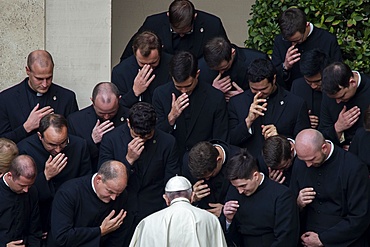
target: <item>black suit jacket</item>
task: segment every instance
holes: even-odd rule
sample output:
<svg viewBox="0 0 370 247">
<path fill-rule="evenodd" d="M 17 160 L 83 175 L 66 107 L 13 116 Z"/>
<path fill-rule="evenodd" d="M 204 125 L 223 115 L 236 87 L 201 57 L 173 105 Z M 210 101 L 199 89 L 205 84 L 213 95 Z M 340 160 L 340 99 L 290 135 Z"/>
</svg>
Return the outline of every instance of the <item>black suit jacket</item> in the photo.
<svg viewBox="0 0 370 247">
<path fill-rule="evenodd" d="M 135 215 L 139 220 L 152 213 L 165 207 L 162 196 L 164 192 L 164 188 L 166 183 L 170 178 L 179 173 L 178 155 L 175 140 L 172 136 L 156 129 L 152 139 L 146 141 L 144 149 L 140 156 L 140 158 L 131 165 L 127 162 L 126 157 L 128 145 L 133 139 L 130 133 L 127 123 L 116 128 L 104 136 L 100 146 L 99 165 L 108 160 L 117 160 L 122 162 L 128 167 L 130 174 L 127 189 L 129 196 L 127 211 Z"/>
<path fill-rule="evenodd" d="M 305 52 L 313 49 L 318 48 L 325 52 L 329 57 L 331 61 L 341 61 L 342 57 L 340 49 L 335 35 L 327 31 L 320 28 L 314 27 L 312 32 L 303 43 L 299 44 L 295 46 L 301 54 Z M 281 33 L 275 37 L 274 44 L 273 48 L 272 61 L 277 70 L 278 83 L 284 87 L 288 90 L 290 90 L 293 80 L 302 77 L 300 70 L 300 62 L 295 63 L 289 71 L 288 77 L 283 75 L 283 69 L 282 65 L 285 59 L 287 51 L 291 45 L 291 42 L 283 40 Z"/>
<path fill-rule="evenodd" d="M 246 147 L 251 154 L 256 157 L 260 155 L 264 141 L 261 125 L 274 124 L 279 134 L 293 138 L 302 130 L 310 127 L 307 106 L 303 99 L 289 92 L 278 86 L 277 93 L 272 97 L 277 97 L 275 101 L 276 103 L 272 112 L 266 112 L 265 116 L 256 119 L 251 126 L 252 134 L 250 134 L 245 123 L 245 119 L 248 115 L 250 106 L 253 101 L 254 94 L 249 90 L 231 98 L 228 105 L 229 113 L 230 139 L 230 143 L 242 147 Z M 268 105 L 267 108 L 272 107 Z"/>
<path fill-rule="evenodd" d="M 253 49 L 237 47 L 236 45 L 232 45 L 236 52 L 233 63 L 229 70 L 224 72 L 221 77 L 230 76 L 232 82 L 236 83 L 244 90 L 249 89 L 249 83 L 247 73 L 248 68 L 251 62 L 258 58 L 269 59 L 267 54 L 261 52 Z M 204 58 L 199 59 L 199 66 L 200 72 L 199 79 L 200 81 L 208 83 L 212 85 L 213 81 L 217 76 L 219 72 L 208 67 L 206 63 Z"/>
<path fill-rule="evenodd" d="M 79 111 L 72 114 L 68 117 L 68 129 L 71 134 L 78 136 L 86 140 L 89 150 L 92 167 L 92 171 L 95 172 L 97 171 L 97 167 L 99 155 L 99 149 L 100 143 L 95 144 L 91 136 L 93 128 L 95 127 L 96 123 L 99 118 L 98 118 L 92 105 L 91 105 Z M 125 123 L 128 116 L 128 109 L 120 105 L 117 114 L 110 120 L 114 125 L 116 127 Z M 104 120 L 100 120 L 101 124 Z"/>
<path fill-rule="evenodd" d="M 296 95 L 304 99 L 307 105 L 309 111 L 310 110 L 311 110 L 311 114 L 315 115 L 319 117 L 320 117 L 321 107 L 322 96 L 322 92 L 320 91 L 313 90 L 306 82 L 304 78 L 300 78 L 295 80 L 294 80 L 291 88 L 291 92 Z"/>
<path fill-rule="evenodd" d="M 29 103 L 27 94 L 28 80 L 27 77 L 24 81 L 0 93 L 0 137 L 4 137 L 12 140 L 16 143 L 36 132 L 34 131 L 27 133 L 23 126 L 24 123 L 27 119 L 30 113 L 35 106 Z M 77 111 L 78 109 L 75 93 L 56 84 L 52 83 L 47 93 L 42 97 L 47 97 L 46 103 L 54 109 L 54 113 L 60 114 L 66 117 L 71 113 Z"/>
<path fill-rule="evenodd" d="M 181 93 L 175 88 L 173 82 L 159 87 L 155 91 L 153 97 L 153 105 L 156 110 L 158 119 L 157 126 L 160 129 L 175 136 L 179 149 L 181 157 L 187 149 L 189 151 L 192 146 L 201 141 L 205 141 L 213 139 L 219 139 L 225 141 L 228 139 L 228 122 L 227 118 L 226 102 L 222 93 L 208 84 L 198 81 L 198 84 L 193 91 L 189 100 L 191 107 L 189 126 L 186 126 L 184 112 L 179 117 L 176 121 L 175 125 L 171 126 L 168 121 L 168 115 L 171 110 L 172 102 L 172 93 L 174 93 L 177 99 Z"/>
<path fill-rule="evenodd" d="M 130 108 L 135 103 L 139 102 L 139 97 L 136 97 L 133 91 L 134 80 L 137 75 L 140 68 L 134 55 L 132 55 L 125 59 L 113 68 L 112 73 L 112 81 L 118 88 L 122 96 L 120 101 L 122 105 Z M 155 88 L 168 82 L 172 80 L 169 74 L 169 65 L 172 55 L 162 52 L 159 65 L 154 69 L 152 75 L 156 75 L 154 79 L 150 84 L 146 91 L 140 95 L 140 101 L 152 103 L 152 98 Z"/>
<path fill-rule="evenodd" d="M 67 164 L 61 172 L 50 180 L 48 182 L 44 174 L 45 164 L 50 155 L 48 151 L 45 150 L 37 134 L 35 134 L 18 143 L 19 153 L 29 155 L 34 159 L 37 166 L 38 174 L 35 183 L 35 185 L 38 190 L 40 210 L 40 215 L 43 231 L 47 231 L 49 229 L 51 204 L 55 194 L 58 189 L 62 184 L 70 179 L 86 175 L 91 173 L 91 166 L 90 157 L 87 146 L 86 141 L 80 137 L 69 135 L 69 143 L 62 152 L 68 157 Z"/>
<path fill-rule="evenodd" d="M 194 19 L 193 33 L 185 36 L 183 39 L 184 45 L 186 48 L 185 50 L 192 52 L 199 59 L 203 54 L 203 47 L 206 42 L 210 39 L 217 36 L 222 36 L 227 38 L 225 30 L 221 21 L 219 18 L 211 14 L 198 10 L 196 10 L 197 16 L 195 20 Z M 170 30 L 170 26 L 169 19 L 166 11 L 155 15 L 148 16 L 143 24 L 140 28 L 137 33 L 141 33 L 143 31 L 151 31 L 157 34 L 157 36 L 161 39 L 163 46 L 164 51 L 171 54 L 175 54 L 176 51 L 173 47 L 172 41 L 173 35 Z M 132 46 L 134 35 L 127 45 L 121 57 L 121 61 L 126 58 L 133 54 Z"/>
<path fill-rule="evenodd" d="M 361 82 L 354 95 L 346 102 L 341 102 L 338 104 L 335 99 L 329 97 L 325 94 L 323 95 L 321 109 L 319 129 L 325 137 L 329 139 L 338 145 L 349 145 L 355 133 L 358 128 L 362 127 L 364 117 L 366 110 L 370 104 L 370 77 L 366 76 L 367 75 L 361 73 Z M 347 111 L 355 106 L 360 107 L 361 113 L 359 119 L 349 128 L 344 131 L 345 141 L 341 144 L 335 130 L 334 126 L 337 120 L 340 113 L 344 106 L 346 106 Z"/>
</svg>

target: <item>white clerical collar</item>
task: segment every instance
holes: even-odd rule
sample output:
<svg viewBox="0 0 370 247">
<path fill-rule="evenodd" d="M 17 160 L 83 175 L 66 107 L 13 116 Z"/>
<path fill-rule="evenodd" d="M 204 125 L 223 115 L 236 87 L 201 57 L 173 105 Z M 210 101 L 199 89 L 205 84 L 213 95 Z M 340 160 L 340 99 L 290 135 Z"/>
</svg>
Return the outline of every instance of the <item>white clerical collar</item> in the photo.
<svg viewBox="0 0 370 247">
<path fill-rule="evenodd" d="M 171 205 L 177 202 L 182 202 L 180 201 L 185 202 L 191 203 L 190 202 L 187 198 L 182 197 L 178 197 L 178 198 L 173 199 L 170 204 Z"/>
<path fill-rule="evenodd" d="M 6 172 L 3 176 L 2 178 L 6 186 L 10 188 L 10 187 L 7 182 L 6 183 L 5 176 L 10 172 Z"/>
<path fill-rule="evenodd" d="M 308 38 L 310 36 L 313 31 L 314 27 L 315 26 L 311 23 L 309 23 L 310 27 L 310 31 L 307 36 Z"/>
<path fill-rule="evenodd" d="M 214 147 L 218 147 L 221 148 L 221 149 L 223 153 L 223 160 L 222 164 L 224 164 L 226 160 L 226 153 L 222 146 L 218 144 L 213 144 Z"/>
<path fill-rule="evenodd" d="M 293 146 L 295 144 L 295 140 L 291 138 L 287 138 L 288 141 L 292 143 L 293 143 Z M 296 157 L 296 151 L 294 147 L 293 150 L 293 157 Z"/>
<path fill-rule="evenodd" d="M 260 173 L 262 177 L 262 178 L 259 184 L 260 185 L 263 183 L 265 176 L 261 171 Z"/>
<path fill-rule="evenodd" d="M 329 154 L 325 160 L 325 161 L 329 159 L 331 156 L 334 150 L 334 145 L 330 140 L 326 140 L 326 142 L 327 142 L 331 145 L 331 149 Z"/>
<path fill-rule="evenodd" d="M 97 173 L 95 173 L 92 177 L 91 182 L 92 188 L 96 195 L 96 190 L 94 184 L 94 178 L 96 177 Z"/>
<path fill-rule="evenodd" d="M 361 76 L 359 72 L 354 70 L 351 72 L 356 73 L 357 73 L 358 77 L 357 89 L 360 85 L 361 81 Z"/>
</svg>

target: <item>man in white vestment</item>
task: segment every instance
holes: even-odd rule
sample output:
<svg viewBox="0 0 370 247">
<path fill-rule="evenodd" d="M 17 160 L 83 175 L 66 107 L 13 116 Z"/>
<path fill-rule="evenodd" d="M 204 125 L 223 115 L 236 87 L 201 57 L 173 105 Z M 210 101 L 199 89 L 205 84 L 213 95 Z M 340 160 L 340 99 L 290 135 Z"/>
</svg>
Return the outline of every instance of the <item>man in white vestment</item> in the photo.
<svg viewBox="0 0 370 247">
<path fill-rule="evenodd" d="M 192 185 L 185 177 L 179 176 L 175 176 L 168 181 L 165 187 L 165 193 L 163 197 L 169 207 L 152 214 L 143 219 L 137 226 L 129 247 L 152 246 L 159 246 L 163 247 L 178 246 L 190 246 L 194 247 L 215 246 L 227 246 L 221 226 L 216 216 L 204 210 L 191 205 L 192 195 Z"/>
</svg>

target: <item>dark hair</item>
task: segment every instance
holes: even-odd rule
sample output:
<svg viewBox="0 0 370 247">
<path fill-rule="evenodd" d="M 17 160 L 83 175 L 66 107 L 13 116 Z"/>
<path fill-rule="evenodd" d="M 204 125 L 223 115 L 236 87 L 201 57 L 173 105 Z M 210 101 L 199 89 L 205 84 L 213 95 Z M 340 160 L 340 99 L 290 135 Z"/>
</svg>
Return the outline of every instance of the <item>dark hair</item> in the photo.
<svg viewBox="0 0 370 247">
<path fill-rule="evenodd" d="M 63 127 L 69 128 L 68 127 L 67 121 L 63 115 L 57 114 L 49 114 L 41 118 L 39 126 L 39 131 L 42 137 L 43 137 L 43 133 L 51 126 L 58 132 L 62 130 Z"/>
<path fill-rule="evenodd" d="M 170 74 L 177 83 L 181 83 L 185 81 L 190 77 L 195 78 L 197 73 L 198 67 L 198 62 L 194 55 L 190 52 L 186 51 L 180 51 L 180 52 L 174 55 L 171 60 L 170 65 L 169 72 Z"/>
<path fill-rule="evenodd" d="M 45 50 L 35 50 L 28 55 L 27 60 L 27 66 L 31 72 L 32 70 L 32 66 L 34 63 L 38 63 L 42 68 L 48 67 L 50 64 L 50 62 L 53 67 L 54 65 L 53 58 L 49 52 Z"/>
<path fill-rule="evenodd" d="M 267 166 L 272 168 L 273 169 L 277 168 L 282 162 L 292 158 L 291 151 L 291 145 L 289 141 L 286 137 L 279 135 L 275 135 L 277 136 L 272 136 L 266 139 L 263 145 L 262 152 L 264 160 Z"/>
<path fill-rule="evenodd" d="M 249 80 L 249 82 L 254 83 L 259 82 L 265 79 L 267 79 L 269 83 L 273 83 L 274 79 L 275 74 L 276 76 L 276 69 L 275 67 L 269 59 L 265 59 L 259 58 L 261 59 L 255 59 L 249 66 L 247 73 Z"/>
<path fill-rule="evenodd" d="M 114 83 L 108 82 L 99 82 L 94 88 L 92 94 L 92 100 L 95 101 L 96 97 L 100 94 L 113 94 L 118 98 L 120 95 L 119 89 L 117 87 Z"/>
<path fill-rule="evenodd" d="M 254 172 L 258 171 L 258 168 L 256 160 L 245 148 L 241 153 L 234 156 L 228 161 L 227 166 L 227 177 L 229 180 L 244 179 L 251 179 L 253 175 Z"/>
<path fill-rule="evenodd" d="M 143 31 L 143 32 L 136 34 L 133 41 L 133 47 L 132 45 L 134 55 L 136 55 L 136 51 L 139 50 L 140 54 L 144 57 L 148 57 L 151 53 L 152 50 L 158 50 L 158 54 L 160 55 L 162 50 L 162 43 L 160 39 L 155 33 L 148 31 Z"/>
<path fill-rule="evenodd" d="M 169 9 L 169 21 L 172 27 L 178 29 L 183 29 L 183 28 L 192 26 L 194 21 L 195 9 L 193 3 L 187 0 L 175 0 L 170 4 Z"/>
<path fill-rule="evenodd" d="M 307 21 L 305 13 L 301 10 L 296 8 L 292 8 L 285 10 L 281 15 L 281 16 L 279 20 L 279 25 L 281 33 L 284 39 L 287 40 L 295 34 L 296 32 L 303 33 L 306 31 L 306 27 Z"/>
<path fill-rule="evenodd" d="M 337 92 L 341 90 L 340 86 L 344 88 L 348 87 L 350 79 L 353 75 L 352 71 L 348 65 L 341 62 L 334 62 L 328 66 L 323 70 L 322 81 L 322 91 L 327 94 L 332 95 L 336 94 Z"/>
<path fill-rule="evenodd" d="M 232 49 L 231 44 L 229 40 L 223 37 L 215 37 L 207 42 L 204 47 L 203 50 L 203 55 L 205 60 L 207 64 L 210 68 L 215 68 L 220 65 L 223 61 L 227 61 L 228 63 L 231 59 L 232 55 Z"/>
<path fill-rule="evenodd" d="M 22 176 L 28 179 L 32 179 L 36 178 L 37 174 L 37 169 L 36 164 L 34 160 L 31 156 L 27 155 L 20 155 L 16 157 L 12 160 L 12 161 L 9 168 L 9 172 L 11 173 L 14 180 L 16 180 L 21 176 Z"/>
<path fill-rule="evenodd" d="M 100 167 L 98 171 L 98 174 L 101 175 L 103 183 L 104 181 L 115 179 L 115 178 L 125 176 L 127 182 L 127 177 L 128 175 L 126 166 L 122 163 L 118 161 L 112 160 L 107 160 L 109 161 L 105 161 Z"/>
<path fill-rule="evenodd" d="M 135 104 L 131 107 L 131 108 L 129 112 L 129 120 L 131 129 L 137 134 L 141 136 L 144 136 L 151 133 L 151 131 L 155 129 L 156 123 L 156 113 L 154 108 L 151 104 L 144 102 L 140 102 Z"/>
<path fill-rule="evenodd" d="M 213 145 L 212 143 L 205 141 L 198 143 L 192 147 L 189 153 L 189 161 L 188 163 L 189 169 L 193 177 L 198 178 L 196 179 L 204 178 L 204 176 L 213 171 L 217 166 L 217 158 L 219 154 L 217 150 Z"/>
<path fill-rule="evenodd" d="M 282 14 L 279 20 L 279 25 L 283 38 L 287 40 L 291 37 L 297 32 L 301 33 L 302 34 L 305 32 L 307 21 L 305 13 L 301 10 L 297 8 L 292 8 L 285 10 Z"/>
<path fill-rule="evenodd" d="M 330 61 L 329 57 L 326 53 L 321 50 L 317 48 L 305 52 L 301 55 L 300 64 L 300 70 L 302 75 L 309 77 L 314 76 L 319 73 L 322 74 L 322 73 L 326 66 L 328 66 Z"/>
<path fill-rule="evenodd" d="M 369 105 L 366 110 L 364 114 L 364 128 L 366 131 L 370 131 L 370 105 Z"/>
</svg>

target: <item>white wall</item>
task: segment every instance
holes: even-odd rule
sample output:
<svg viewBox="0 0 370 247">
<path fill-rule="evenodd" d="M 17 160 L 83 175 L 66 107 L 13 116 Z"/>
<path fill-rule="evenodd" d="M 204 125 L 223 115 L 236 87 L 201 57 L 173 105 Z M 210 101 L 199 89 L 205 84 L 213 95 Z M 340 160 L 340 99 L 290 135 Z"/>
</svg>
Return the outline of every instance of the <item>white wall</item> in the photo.
<svg viewBox="0 0 370 247">
<path fill-rule="evenodd" d="M 70 89 L 76 92 L 80 109 L 90 104 L 91 93 L 94 85 L 101 81 L 109 81 L 111 68 L 111 0 L 64 0 L 62 1 L 47 1 L 46 8 L 46 48 L 53 56 L 55 65 L 54 74 L 54 82 Z"/>
</svg>

